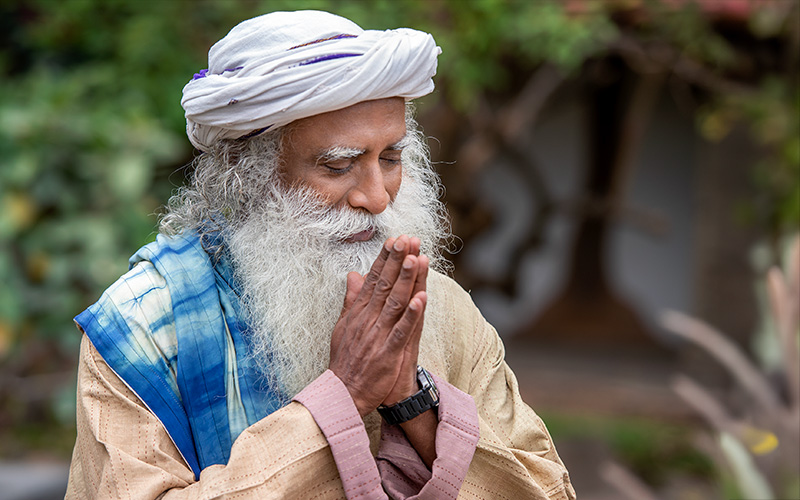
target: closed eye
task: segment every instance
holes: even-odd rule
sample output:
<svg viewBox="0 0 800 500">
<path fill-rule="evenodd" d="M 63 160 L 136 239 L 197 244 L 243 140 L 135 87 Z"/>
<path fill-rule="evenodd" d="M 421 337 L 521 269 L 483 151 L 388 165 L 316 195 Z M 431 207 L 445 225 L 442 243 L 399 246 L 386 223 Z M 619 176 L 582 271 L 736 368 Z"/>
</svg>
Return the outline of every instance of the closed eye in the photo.
<svg viewBox="0 0 800 500">
<path fill-rule="evenodd" d="M 335 174 L 339 174 L 344 173 L 350 170 L 358 157 L 365 153 L 362 150 L 346 147 L 336 146 L 318 155 L 316 163 L 323 166 L 329 171 Z"/>
<path fill-rule="evenodd" d="M 391 150 L 387 150 L 382 153 L 380 157 L 380 160 L 383 166 L 389 167 L 393 167 L 401 164 L 402 154 L 402 149 L 393 149 Z"/>
<path fill-rule="evenodd" d="M 344 158 L 342 159 L 330 160 L 321 162 L 323 166 L 330 171 L 335 174 L 341 174 L 346 172 L 350 170 L 354 163 L 355 158 Z"/>
</svg>

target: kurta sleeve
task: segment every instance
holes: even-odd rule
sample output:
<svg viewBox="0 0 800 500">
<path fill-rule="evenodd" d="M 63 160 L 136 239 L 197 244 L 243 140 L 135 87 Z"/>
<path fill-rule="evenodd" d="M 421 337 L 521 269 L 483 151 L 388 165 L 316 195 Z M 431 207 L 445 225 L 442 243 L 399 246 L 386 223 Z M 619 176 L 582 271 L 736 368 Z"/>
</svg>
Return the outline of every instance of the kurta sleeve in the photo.
<svg viewBox="0 0 800 500">
<path fill-rule="evenodd" d="M 78 379 L 77 438 L 71 465 L 66 499 L 201 499 L 224 498 L 253 499 L 315 498 L 344 498 L 344 493 L 338 472 L 326 439 L 308 411 L 298 403 L 292 403 L 247 428 L 234 442 L 228 464 L 210 466 L 203 470 L 197 482 L 159 421 L 108 367 L 85 336 L 82 342 Z"/>
<path fill-rule="evenodd" d="M 435 440 L 436 457 L 429 471 L 399 426 L 382 423 L 380 443 L 376 461 L 370 453 L 369 440 L 365 427 L 345 386 L 329 369 L 293 398 L 308 408 L 328 441 L 348 499 L 386 499 L 387 495 L 396 500 L 437 500 L 456 499 L 478 442 L 478 417 L 472 398 L 435 376 L 435 380 L 440 389 L 440 402 Z"/>
<path fill-rule="evenodd" d="M 436 456 L 429 471 L 408 440 L 400 427 L 382 422 L 380 447 L 376 457 L 383 481 L 384 490 L 397 500 L 441 500 L 458 498 L 460 490 L 476 448 L 479 437 L 479 428 L 477 412 L 472 398 L 436 375 L 433 376 L 440 393 L 440 403 L 438 409 L 438 422 L 435 439 Z"/>
</svg>

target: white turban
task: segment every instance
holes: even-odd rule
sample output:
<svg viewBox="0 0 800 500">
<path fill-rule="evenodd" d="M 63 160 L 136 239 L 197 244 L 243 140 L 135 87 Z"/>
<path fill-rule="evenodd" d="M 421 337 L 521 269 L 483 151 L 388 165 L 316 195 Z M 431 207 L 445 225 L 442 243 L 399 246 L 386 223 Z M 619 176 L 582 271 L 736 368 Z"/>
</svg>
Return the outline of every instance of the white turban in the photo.
<svg viewBox="0 0 800 500">
<path fill-rule="evenodd" d="M 187 135 L 194 146 L 206 152 L 218 140 L 255 135 L 269 128 L 280 127 L 298 119 L 344 108 L 359 102 L 397 96 L 412 100 L 433 91 L 438 55 L 441 51 L 430 34 L 406 28 L 384 31 L 364 30 L 349 20 L 326 12 L 314 11 L 269 13 L 240 23 L 209 50 L 209 70 L 202 70 L 184 87 L 182 102 L 187 122 Z"/>
</svg>

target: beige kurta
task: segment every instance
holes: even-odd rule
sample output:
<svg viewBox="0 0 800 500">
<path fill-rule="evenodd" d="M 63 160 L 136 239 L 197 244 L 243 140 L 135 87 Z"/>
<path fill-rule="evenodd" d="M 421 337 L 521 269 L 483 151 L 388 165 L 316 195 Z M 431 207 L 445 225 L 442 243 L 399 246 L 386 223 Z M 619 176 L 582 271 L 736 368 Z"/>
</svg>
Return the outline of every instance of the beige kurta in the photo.
<svg viewBox="0 0 800 500">
<path fill-rule="evenodd" d="M 252 499 L 344 499 L 342 485 L 327 442 L 309 412 L 296 401 L 247 428 L 235 441 L 228 464 L 206 467 L 197 482 L 161 423 L 107 366 L 85 336 L 82 343 L 78 382 L 77 438 L 70 471 L 67 499 L 114 498 L 135 499 L 200 499 L 223 498 Z M 480 419 L 480 439 L 458 499 L 531 499 L 566 500 L 576 498 L 569 477 L 540 418 L 521 399 L 514 374 L 504 361 L 504 347 L 494 328 L 484 320 L 466 292 L 450 279 L 432 272 L 429 281 L 428 321 L 423 334 L 419 363 L 474 398 Z M 380 419 L 374 411 L 364 419 L 374 453 L 379 439 Z"/>
</svg>

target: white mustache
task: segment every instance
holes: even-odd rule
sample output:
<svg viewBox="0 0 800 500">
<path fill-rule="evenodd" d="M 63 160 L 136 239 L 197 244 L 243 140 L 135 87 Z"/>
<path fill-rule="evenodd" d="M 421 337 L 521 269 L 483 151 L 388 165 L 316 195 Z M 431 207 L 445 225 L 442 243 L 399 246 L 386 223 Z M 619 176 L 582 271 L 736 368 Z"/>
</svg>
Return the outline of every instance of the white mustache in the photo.
<svg viewBox="0 0 800 500">
<path fill-rule="evenodd" d="M 363 231 L 371 230 L 375 232 L 376 237 L 386 237 L 392 219 L 398 215 L 394 213 L 396 209 L 390 204 L 385 211 L 379 214 L 375 214 L 346 207 L 331 207 L 327 201 L 309 189 L 300 189 L 290 193 L 278 193 L 275 202 L 282 204 L 282 210 L 292 214 L 292 229 L 306 235 L 333 242 L 341 242 L 354 235 Z"/>
</svg>

